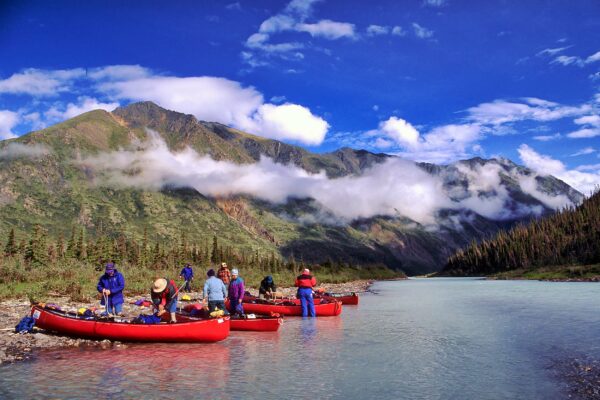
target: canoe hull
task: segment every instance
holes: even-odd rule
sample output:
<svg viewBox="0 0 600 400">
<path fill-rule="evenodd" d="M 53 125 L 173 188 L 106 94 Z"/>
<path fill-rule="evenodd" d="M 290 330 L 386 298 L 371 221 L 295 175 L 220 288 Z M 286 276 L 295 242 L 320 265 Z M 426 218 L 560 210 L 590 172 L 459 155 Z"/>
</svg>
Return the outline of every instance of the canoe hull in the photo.
<svg viewBox="0 0 600 400">
<path fill-rule="evenodd" d="M 270 315 L 275 313 L 286 316 L 302 316 L 301 306 L 298 304 L 291 305 L 277 304 L 249 303 L 244 302 L 243 305 L 245 313 L 252 313 L 262 315 Z M 341 315 L 342 310 L 342 304 L 337 301 L 331 301 L 333 302 L 325 303 L 315 304 L 316 317 L 335 316 Z"/>
<path fill-rule="evenodd" d="M 322 298 L 331 299 L 339 301 L 344 305 L 358 305 L 359 303 L 359 295 L 356 293 L 346 294 L 342 294 L 330 293 L 332 294 L 315 295 L 319 297 L 316 298 Z"/>
<path fill-rule="evenodd" d="M 277 317 L 264 316 L 263 318 L 259 317 L 252 319 L 238 319 L 232 318 L 230 321 L 232 331 L 249 331 L 272 332 L 277 331 L 283 323 L 283 318 Z"/>
<path fill-rule="evenodd" d="M 80 319 L 35 306 L 32 309 L 32 315 L 35 320 L 35 326 L 47 330 L 70 336 L 100 340 L 104 339 L 133 342 L 215 342 L 223 340 L 228 337 L 230 329 L 229 318 L 223 318 L 207 320 L 201 320 L 190 322 L 181 322 L 174 324 L 160 324 L 148 325 Z"/>
<path fill-rule="evenodd" d="M 269 315 L 265 316 L 261 315 L 255 318 L 236 318 L 234 317 L 230 318 L 230 327 L 231 331 L 251 331 L 270 332 L 277 331 L 283 323 L 283 317 Z M 185 313 L 190 313 L 194 310 L 202 310 L 202 304 L 189 304 L 184 307 Z M 187 314 L 182 314 L 182 318 L 189 318 Z"/>
</svg>

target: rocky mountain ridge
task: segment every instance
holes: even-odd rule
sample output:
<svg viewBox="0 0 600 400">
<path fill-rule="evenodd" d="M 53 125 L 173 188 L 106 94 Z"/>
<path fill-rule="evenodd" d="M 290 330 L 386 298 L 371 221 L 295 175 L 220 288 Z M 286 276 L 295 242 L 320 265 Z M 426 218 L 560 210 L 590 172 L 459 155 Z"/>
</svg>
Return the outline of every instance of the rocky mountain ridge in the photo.
<svg viewBox="0 0 600 400">
<path fill-rule="evenodd" d="M 381 263 L 414 274 L 436 271 L 444 265 L 448 256 L 457 248 L 490 235 L 517 222 L 551 213 L 558 198 L 578 204 L 583 196 L 555 177 L 541 176 L 508 160 L 475 158 L 441 166 L 418 162 L 417 167 L 442 183 L 446 205 L 436 211 L 433 225 L 417 222 L 400 213 L 378 214 L 342 221 L 312 198 L 290 198 L 285 203 L 274 203 L 241 193 L 224 196 L 210 196 L 197 189 L 165 184 L 157 191 L 115 184 L 103 185 L 101 168 L 84 162 L 86 157 L 140 148 L 151 138 L 149 132 L 156 132 L 173 153 L 189 148 L 199 155 L 239 165 L 252 165 L 265 156 L 282 165 L 292 165 L 314 174 L 323 171 L 330 180 L 353 176 L 360 177 L 377 167 L 386 168 L 396 157 L 347 148 L 324 154 L 312 153 L 300 147 L 253 135 L 213 122 L 198 121 L 195 117 L 163 109 L 150 101 L 118 108 L 111 113 L 100 110 L 92 111 L 51 127 L 0 143 L 0 193 L 0 234 L 6 236 L 12 227 L 23 236 L 36 224 L 42 225 L 51 235 L 68 234 L 72 226 L 82 226 L 92 236 L 98 230 L 140 236 L 145 228 L 156 239 L 180 237 L 182 231 L 192 240 L 207 242 L 216 234 L 222 242 L 241 248 L 273 252 L 318 263 L 329 258 L 351 263 L 370 264 Z M 137 166 L 127 174 L 135 175 Z"/>
</svg>

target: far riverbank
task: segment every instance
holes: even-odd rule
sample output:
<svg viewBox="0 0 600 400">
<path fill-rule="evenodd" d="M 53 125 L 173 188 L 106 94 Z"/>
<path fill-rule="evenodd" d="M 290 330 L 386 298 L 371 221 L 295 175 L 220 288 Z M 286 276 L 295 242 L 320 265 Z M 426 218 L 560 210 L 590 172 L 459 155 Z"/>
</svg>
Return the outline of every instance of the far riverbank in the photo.
<svg viewBox="0 0 600 400">
<path fill-rule="evenodd" d="M 600 264 L 592 265 L 579 265 L 557 266 L 550 266 L 527 269 L 518 269 L 505 271 L 488 275 L 478 275 L 476 276 L 491 280 L 532 280 L 554 282 L 600 282 Z M 423 276 L 421 277 L 468 277 L 472 275 L 461 275 L 457 272 L 449 273 L 447 271 L 440 272 Z"/>
</svg>

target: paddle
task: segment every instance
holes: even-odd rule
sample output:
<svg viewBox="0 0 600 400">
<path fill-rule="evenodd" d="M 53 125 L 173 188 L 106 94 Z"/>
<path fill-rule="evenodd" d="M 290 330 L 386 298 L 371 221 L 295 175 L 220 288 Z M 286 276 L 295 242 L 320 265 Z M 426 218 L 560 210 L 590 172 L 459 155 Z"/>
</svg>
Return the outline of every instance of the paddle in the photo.
<svg viewBox="0 0 600 400">
<path fill-rule="evenodd" d="M 109 310 L 108 307 L 108 295 L 104 292 L 103 291 L 103 295 L 105 303 L 105 313 L 108 315 L 106 316 L 110 316 Z"/>
</svg>

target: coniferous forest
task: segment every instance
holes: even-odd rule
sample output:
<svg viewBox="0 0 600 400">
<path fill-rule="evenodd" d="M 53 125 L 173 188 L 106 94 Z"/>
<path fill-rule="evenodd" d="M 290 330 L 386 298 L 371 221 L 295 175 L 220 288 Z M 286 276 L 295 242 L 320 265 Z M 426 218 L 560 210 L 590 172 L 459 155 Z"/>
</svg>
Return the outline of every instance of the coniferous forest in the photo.
<svg viewBox="0 0 600 400">
<path fill-rule="evenodd" d="M 238 268 L 247 285 L 256 286 L 265 275 L 272 275 L 278 284 L 285 286 L 293 285 L 293 279 L 304 268 L 308 267 L 315 273 L 320 282 L 343 282 L 356 279 L 378 279 L 403 276 L 401 271 L 393 271 L 382 265 L 358 265 L 339 262 L 330 258 L 318 263 L 305 263 L 303 259 L 292 256 L 284 259 L 277 252 L 262 253 L 258 250 L 251 252 L 220 244 L 218 236 L 198 244 L 188 239 L 184 232 L 178 240 L 151 240 L 146 229 L 140 239 L 123 235 L 109 235 L 100 231 L 90 235 L 83 229 L 72 228 L 68 238 L 61 235 L 57 238 L 50 237 L 42 227 L 36 226 L 28 236 L 18 237 L 14 229 L 10 231 L 0 252 L 0 298 L 27 295 L 31 297 L 43 296 L 49 292 L 68 295 L 75 299 L 86 300 L 95 295 L 95 288 L 98 278 L 104 271 L 104 264 L 110 261 L 115 263 L 126 279 L 126 292 L 130 294 L 142 294 L 148 291 L 151 283 L 156 277 L 166 277 L 178 280 L 179 274 L 185 263 L 190 263 L 194 268 L 196 280 L 193 285 L 198 290 L 203 283 L 208 268 L 218 268 L 221 262 L 226 262 L 230 268 Z"/>
<path fill-rule="evenodd" d="M 600 263 L 600 191 L 597 190 L 593 195 L 586 199 L 577 207 L 566 208 L 550 216 L 532 222 L 527 225 L 519 225 L 508 231 L 501 231 L 493 238 L 478 243 L 472 242 L 470 246 L 459 251 L 449 258 L 448 263 L 439 275 L 465 276 L 501 274 L 507 271 L 521 270 L 522 272 L 543 268 L 590 266 Z"/>
</svg>

